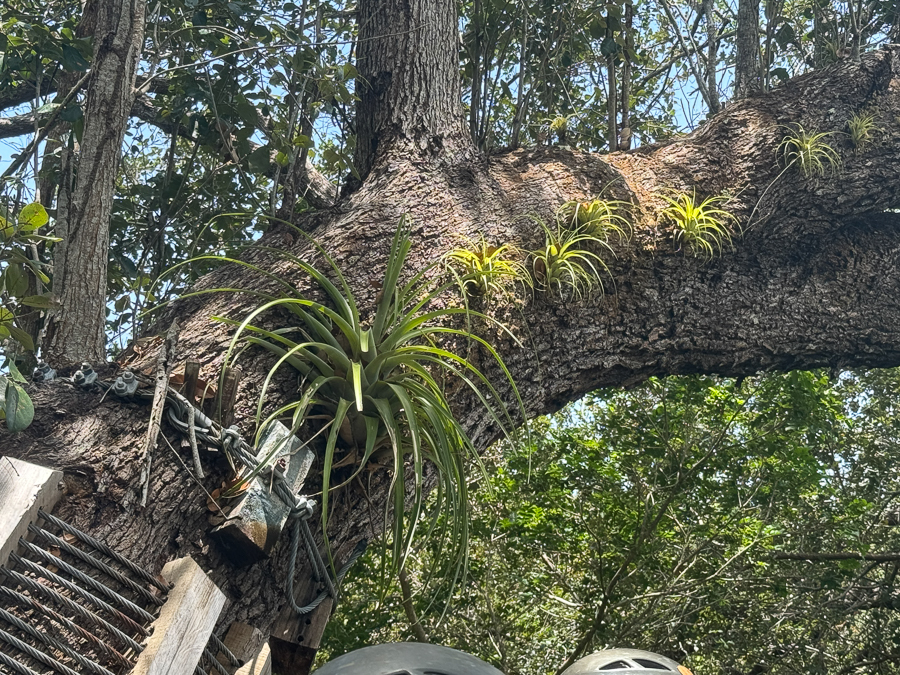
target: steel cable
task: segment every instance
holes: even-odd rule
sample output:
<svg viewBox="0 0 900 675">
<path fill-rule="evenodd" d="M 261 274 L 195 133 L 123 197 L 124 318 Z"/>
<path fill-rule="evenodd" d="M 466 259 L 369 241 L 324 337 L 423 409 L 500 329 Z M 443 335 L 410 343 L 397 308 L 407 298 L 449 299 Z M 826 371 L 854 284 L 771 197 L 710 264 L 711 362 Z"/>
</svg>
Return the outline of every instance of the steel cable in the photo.
<svg viewBox="0 0 900 675">
<path fill-rule="evenodd" d="M 32 598 L 7 587 L 0 586 L 0 591 L 23 606 L 39 612 L 48 618 L 96 647 L 107 658 L 116 662 L 128 670 L 132 668 L 134 664 L 113 648 L 108 645 L 95 635 L 87 630 L 79 626 L 71 620 L 40 603 Z"/>
<path fill-rule="evenodd" d="M 80 674 L 56 660 L 6 632 L 0 629 L 0 640 L 26 654 L 37 661 L 49 666 L 63 675 L 80 675 Z"/>
<path fill-rule="evenodd" d="M 51 637 L 47 633 L 38 630 L 21 619 L 1 608 L 0 609 L 0 617 L 8 623 L 14 626 L 34 639 L 39 641 L 51 648 L 58 650 L 83 667 L 99 675 L 113 675 L 110 671 L 100 665 L 89 659 L 80 655 L 67 646 Z"/>
<path fill-rule="evenodd" d="M 117 618 L 136 632 L 144 636 L 150 635 L 148 631 L 130 617 L 85 590 L 36 563 L 21 557 L 15 553 L 10 553 L 10 559 L 19 564 L 32 573 L 42 576 L 71 592 L 79 595 L 95 606 L 105 611 L 111 616 Z"/>
<path fill-rule="evenodd" d="M 110 547 L 62 520 L 39 509 L 39 516 L 47 522 L 51 523 L 85 543 L 91 546 L 127 568 L 137 575 L 153 585 L 164 593 L 168 593 L 170 587 L 160 582 L 157 578 L 135 563 L 114 551 Z"/>
<path fill-rule="evenodd" d="M 0 573 L 6 574 L 9 578 L 33 593 L 38 593 L 44 595 L 97 626 L 101 627 L 137 653 L 143 652 L 143 647 L 132 638 L 110 623 L 90 610 L 78 604 L 49 586 L 38 582 L 15 571 L 0 567 Z M 0 587 L 3 591 L 10 589 Z"/>
<path fill-rule="evenodd" d="M 221 640 L 213 633 L 210 639 L 216 647 L 226 658 L 232 666 L 239 667 L 243 664 Z"/>
<path fill-rule="evenodd" d="M 8 656 L 2 652 L 0 652 L 0 664 L 2 664 L 13 670 L 20 675 L 38 675 L 34 671 Z"/>
<path fill-rule="evenodd" d="M 160 607 L 165 601 L 159 597 L 154 595 L 148 590 L 122 574 L 102 561 L 95 558 L 88 553 L 72 545 L 42 528 L 30 524 L 28 528 L 30 532 L 45 539 L 56 546 L 99 570 L 140 595 L 149 602 Z"/>
<path fill-rule="evenodd" d="M 148 623 L 152 623 L 156 619 L 153 615 L 86 574 L 52 554 L 20 537 L 19 546 L 40 558 L 44 562 L 58 568 L 98 593 L 105 596 L 109 600 L 118 604 L 130 611 L 134 615 Z"/>
</svg>

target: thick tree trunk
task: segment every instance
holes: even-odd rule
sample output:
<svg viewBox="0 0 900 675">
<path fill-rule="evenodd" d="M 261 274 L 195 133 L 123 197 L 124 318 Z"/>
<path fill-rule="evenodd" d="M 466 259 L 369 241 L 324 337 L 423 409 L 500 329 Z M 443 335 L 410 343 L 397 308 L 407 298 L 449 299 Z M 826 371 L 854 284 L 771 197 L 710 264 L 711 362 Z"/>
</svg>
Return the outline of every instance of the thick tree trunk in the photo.
<svg viewBox="0 0 900 675">
<path fill-rule="evenodd" d="M 358 73 L 357 139 L 356 168 L 364 180 L 378 159 L 399 151 L 400 145 L 423 158 L 445 156 L 453 149 L 470 152 L 473 148 L 470 138 L 466 137 L 460 97 L 458 69 L 458 31 L 456 23 L 456 4 L 451 0 L 411 0 L 407 2 L 361 2 L 359 8 Z"/>
<path fill-rule="evenodd" d="M 86 360 L 98 361 L 105 357 L 105 320 L 109 223 L 124 132 L 133 105 L 135 76 L 143 42 L 145 3 L 140 0 L 97 0 L 84 14 L 96 11 L 95 36 L 96 44 L 84 114 L 84 128 L 73 186 L 69 185 L 67 171 L 61 178 L 68 188 L 60 191 L 60 212 L 64 216 L 57 219 L 57 234 L 63 240 L 54 250 L 54 269 L 53 290 L 61 308 L 49 320 L 45 358 L 63 366 Z"/>
<path fill-rule="evenodd" d="M 564 200 L 602 197 L 631 200 L 634 232 L 607 260 L 606 294 L 578 302 L 540 293 L 519 312 L 506 303 L 488 309 L 521 338 L 521 347 L 494 330 L 483 331 L 497 346 L 518 383 L 530 415 L 549 412 L 597 387 L 631 385 L 653 375 L 700 372 L 747 376 L 760 370 L 841 366 L 894 366 L 900 364 L 900 217 L 888 210 L 900 207 L 900 137 L 894 117 L 900 114 L 900 52 L 890 49 L 805 77 L 769 93 L 730 106 L 698 131 L 665 144 L 601 156 L 558 148 L 518 150 L 484 160 L 472 151 L 460 112 L 456 64 L 456 25 L 451 2 L 415 0 L 404 8 L 382 0 L 361 3 L 360 153 L 366 181 L 334 209 L 301 222 L 335 257 L 347 276 L 364 312 L 373 306 L 390 239 L 402 214 L 410 214 L 415 228 L 409 274 L 438 259 L 465 238 L 483 233 L 492 243 L 511 242 L 527 248 L 543 244 L 543 233 L 529 216 L 549 218 Z M 17 437 L 0 430 L 2 452 L 64 469 L 68 488 L 61 509 L 73 523 L 157 570 L 168 560 L 188 553 L 207 569 L 231 600 L 222 623 L 239 620 L 296 640 L 306 625 L 286 618 L 284 541 L 270 560 L 237 570 L 208 538 L 209 518 L 204 491 L 191 480 L 183 464 L 163 443 L 156 453 L 147 508 L 136 507 L 139 449 L 147 423 L 148 407 L 74 390 L 63 382 L 33 387 L 38 412 L 34 425 Z M 842 130 L 850 113 L 863 107 L 876 112 L 883 137 L 867 153 L 858 155 L 836 135 L 846 166 L 838 178 L 808 181 L 776 162 L 776 147 L 791 122 L 822 131 Z M 727 205 L 745 229 L 732 250 L 709 262 L 681 252 L 659 214 L 672 190 L 734 196 Z M 200 360 L 205 377 L 215 377 L 232 330 L 209 319 L 214 314 L 239 318 L 256 304 L 252 297 L 232 293 L 206 295 L 183 301 L 172 310 L 183 325 L 177 358 Z M 379 532 L 388 476 L 377 472 L 334 495 L 329 535 L 340 563 L 358 540 Z M 252 350 L 245 355 L 236 415 L 249 435 L 256 393 L 271 360 Z M 497 431 L 463 390 L 449 393 L 459 417 L 482 448 L 497 437 Z M 269 288 L 271 281 L 233 264 L 202 279 L 196 287 Z M 317 256 L 304 240 L 275 227 L 262 241 L 311 260 Z M 287 264 L 262 250 L 247 257 L 281 276 L 307 283 Z M 228 468 L 221 456 L 209 454 L 207 489 L 216 488 Z M 297 396 L 296 382 L 286 378 L 269 403 Z M 298 576 L 302 593 L 309 593 L 311 570 L 302 559 Z M 303 490 L 312 495 L 320 488 L 319 465 Z M 134 366 L 151 366 L 151 349 Z M 162 431 L 178 447 L 171 428 Z M 500 392 L 513 410 L 510 392 Z"/>
</svg>

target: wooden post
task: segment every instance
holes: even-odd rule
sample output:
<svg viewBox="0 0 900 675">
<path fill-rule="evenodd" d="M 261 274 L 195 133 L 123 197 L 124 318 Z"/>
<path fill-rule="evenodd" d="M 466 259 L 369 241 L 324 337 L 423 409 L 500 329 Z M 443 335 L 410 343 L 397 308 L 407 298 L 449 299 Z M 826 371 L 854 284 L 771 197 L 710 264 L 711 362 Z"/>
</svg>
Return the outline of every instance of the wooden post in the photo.
<svg viewBox="0 0 900 675">
<path fill-rule="evenodd" d="M 222 385 L 218 393 L 219 398 L 216 413 L 221 425 L 226 428 L 232 425 L 234 421 L 234 408 L 237 396 L 238 388 L 242 373 L 239 369 L 234 369 L 229 367 L 225 369 Z"/>
<path fill-rule="evenodd" d="M 275 673 L 289 673 L 293 675 L 307 675 L 312 667 L 326 626 L 332 612 L 334 599 L 328 596 L 316 609 L 307 615 L 298 617 L 290 606 L 283 608 L 276 619 L 269 642 L 272 652 L 273 669 Z M 310 601 L 321 589 L 321 585 L 309 578 L 307 583 L 298 584 L 295 589 L 295 601 L 301 606 Z"/>
<path fill-rule="evenodd" d="M 130 675 L 189 675 L 193 672 L 210 637 L 226 600 L 225 596 L 190 556 L 167 562 L 162 571 L 162 576 L 174 586 L 170 591 L 157 619 L 152 626 L 153 632 Z"/>
<path fill-rule="evenodd" d="M 289 514 L 289 509 L 271 490 L 267 479 L 255 478 L 235 506 L 227 514 L 228 520 L 213 530 L 212 534 L 223 547 L 235 565 L 249 565 L 269 555 L 278 541 Z M 257 455 L 257 460 L 261 462 L 274 450 L 274 455 L 269 461 L 270 466 L 277 463 L 283 466 L 282 470 L 288 488 L 295 494 L 299 491 L 314 460 L 314 455 L 297 437 L 290 434 L 290 430 L 282 423 L 275 421 L 268 425 Z"/>
<path fill-rule="evenodd" d="M 231 626 L 223 641 L 226 646 L 244 665 L 235 670 L 233 675 L 271 675 L 272 669 L 270 650 L 264 634 L 256 628 L 236 621 Z M 219 657 L 223 662 L 225 657 Z"/>
<path fill-rule="evenodd" d="M 50 512 L 62 494 L 61 485 L 63 474 L 59 471 L 50 469 L 16 459 L 0 457 L 0 565 L 6 565 L 10 553 L 16 550 L 20 537 L 27 535 L 27 526 L 37 520 L 40 508 Z"/>
<path fill-rule="evenodd" d="M 200 367 L 200 362 L 193 360 L 188 360 L 185 365 L 183 394 L 192 405 L 196 405 L 196 390 L 199 377 Z"/>
</svg>

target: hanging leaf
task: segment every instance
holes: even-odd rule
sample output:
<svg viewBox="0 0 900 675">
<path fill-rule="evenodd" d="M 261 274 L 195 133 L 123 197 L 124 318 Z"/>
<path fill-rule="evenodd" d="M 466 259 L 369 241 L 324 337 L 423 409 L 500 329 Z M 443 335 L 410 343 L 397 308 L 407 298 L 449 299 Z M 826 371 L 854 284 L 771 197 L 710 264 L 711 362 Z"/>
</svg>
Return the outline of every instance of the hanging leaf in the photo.
<svg viewBox="0 0 900 675">
<path fill-rule="evenodd" d="M 77 49 L 69 45 L 62 45 L 62 64 L 65 69 L 69 71 L 80 72 L 84 72 L 89 68 L 90 64 L 81 54 Z"/>
<path fill-rule="evenodd" d="M 603 39 L 600 47 L 600 51 L 603 56 L 608 57 L 615 54 L 618 50 L 618 45 L 613 37 L 608 36 Z"/>
<path fill-rule="evenodd" d="M 80 105 L 76 103 L 70 103 L 60 114 L 60 120 L 72 123 L 77 121 L 83 118 L 83 111 Z"/>
<path fill-rule="evenodd" d="M 18 297 L 23 295 L 27 292 L 28 286 L 28 280 L 24 272 L 24 269 L 21 263 L 11 263 L 7 268 L 4 276 L 5 282 L 5 287 L 8 294 L 14 297 Z"/>
<path fill-rule="evenodd" d="M 8 364 L 10 373 L 10 377 L 12 380 L 21 384 L 27 384 L 27 380 L 22 375 L 16 366 L 15 361 L 9 359 Z"/>
<path fill-rule="evenodd" d="M 25 331 L 13 325 L 6 326 L 7 327 L 12 337 L 25 349 L 32 352 L 35 350 L 34 344 L 31 336 Z"/>
<path fill-rule="evenodd" d="M 33 420 L 34 414 L 34 406 L 24 388 L 8 379 L 5 390 L 4 409 L 7 427 L 10 432 L 15 433 L 23 430 L 29 426 Z"/>
<path fill-rule="evenodd" d="M 52 296 L 48 294 L 38 295 L 27 296 L 20 299 L 21 304 L 41 309 L 51 309 L 56 307 L 57 305 Z"/>
</svg>

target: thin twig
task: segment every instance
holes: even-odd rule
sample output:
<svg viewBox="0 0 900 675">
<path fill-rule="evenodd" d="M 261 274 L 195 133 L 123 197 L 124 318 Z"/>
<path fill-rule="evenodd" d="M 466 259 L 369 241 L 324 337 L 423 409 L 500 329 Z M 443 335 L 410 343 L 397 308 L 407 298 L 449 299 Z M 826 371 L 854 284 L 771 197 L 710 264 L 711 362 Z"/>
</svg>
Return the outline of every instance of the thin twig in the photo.
<svg viewBox="0 0 900 675">
<path fill-rule="evenodd" d="M 163 439 L 191 478 L 199 485 L 206 495 L 209 500 L 213 503 L 217 510 L 218 514 L 225 516 L 225 512 L 213 496 L 190 470 L 165 434 L 160 434 Z"/>
<path fill-rule="evenodd" d="M 199 452 L 196 435 L 196 424 L 193 406 L 191 406 L 189 410 L 188 421 L 188 437 L 192 452 L 192 457 L 196 474 L 199 479 L 203 479 L 205 476 L 200 461 Z"/>
<path fill-rule="evenodd" d="M 0 180 L 4 179 L 13 174 L 25 163 L 31 154 L 47 136 L 59 115 L 87 81 L 90 75 L 89 71 L 73 86 L 59 105 L 49 117 L 40 132 L 22 152 L 0 176 Z"/>
</svg>

